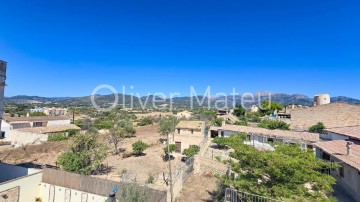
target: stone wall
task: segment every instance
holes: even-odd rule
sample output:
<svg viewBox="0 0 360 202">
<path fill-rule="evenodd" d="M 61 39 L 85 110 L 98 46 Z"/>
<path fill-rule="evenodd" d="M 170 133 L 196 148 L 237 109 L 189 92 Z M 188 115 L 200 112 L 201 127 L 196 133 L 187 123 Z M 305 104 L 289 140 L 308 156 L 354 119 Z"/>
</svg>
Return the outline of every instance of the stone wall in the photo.
<svg viewBox="0 0 360 202">
<path fill-rule="evenodd" d="M 320 122 L 324 123 L 324 125 L 328 128 L 340 127 L 360 125 L 360 105 L 354 105 L 343 103 L 333 103 L 314 107 L 302 109 L 297 109 L 290 111 L 291 117 L 291 128 L 293 129 L 306 130 L 310 127 Z"/>
<path fill-rule="evenodd" d="M 11 189 L 0 192 L 0 202 L 19 202 L 20 188 L 21 187 L 14 187 L 16 188 L 11 188 Z"/>
</svg>

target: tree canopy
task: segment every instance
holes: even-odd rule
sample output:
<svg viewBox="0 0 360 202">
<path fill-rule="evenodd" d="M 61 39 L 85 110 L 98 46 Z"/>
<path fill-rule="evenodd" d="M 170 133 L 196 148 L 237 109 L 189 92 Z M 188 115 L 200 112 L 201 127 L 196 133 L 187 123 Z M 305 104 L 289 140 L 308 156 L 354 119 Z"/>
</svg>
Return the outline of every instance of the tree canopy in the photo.
<svg viewBox="0 0 360 202">
<path fill-rule="evenodd" d="M 73 141 L 71 142 L 70 147 L 68 151 L 59 156 L 57 161 L 60 166 L 66 171 L 73 172 L 80 174 L 90 175 L 96 171 L 98 171 L 107 155 L 107 149 L 106 145 L 97 142 L 95 135 L 87 133 L 85 134 L 80 134 L 74 137 Z"/>
<path fill-rule="evenodd" d="M 260 112 L 264 115 L 269 115 L 274 113 L 276 109 L 277 111 L 278 109 L 278 111 L 283 109 L 284 107 L 284 106 L 275 102 L 269 101 L 270 100 L 265 100 L 260 107 Z"/>
<path fill-rule="evenodd" d="M 233 114 L 239 118 L 242 119 L 245 115 L 246 114 L 246 110 L 243 108 L 241 104 L 236 104 Z"/>
<path fill-rule="evenodd" d="M 231 153 L 231 157 L 237 160 L 231 162 L 232 171 L 238 173 L 238 177 L 234 179 L 227 176 L 222 176 L 226 185 L 236 187 L 239 191 L 248 192 L 254 194 L 280 199 L 288 199 L 302 201 L 332 201 L 325 195 L 333 192 L 332 186 L 337 182 L 332 176 L 319 172 L 323 169 L 327 169 L 334 168 L 334 165 L 315 158 L 313 150 L 302 150 L 299 145 L 281 144 L 275 146 L 276 150 L 274 152 L 268 151 L 260 151 L 251 146 L 244 144 L 245 134 L 241 134 L 236 136 L 231 136 L 228 138 L 221 138 L 217 141 L 234 149 L 236 151 Z"/>
<path fill-rule="evenodd" d="M 326 128 L 324 124 L 320 122 L 318 123 L 317 124 L 312 126 L 309 128 L 309 132 L 316 133 L 323 133 L 323 130 Z"/>
<path fill-rule="evenodd" d="M 278 120 L 264 119 L 266 120 L 261 121 L 258 125 L 258 127 L 274 130 L 276 129 L 285 130 L 289 130 L 290 126 L 290 125 L 285 123 L 285 122 Z"/>
</svg>

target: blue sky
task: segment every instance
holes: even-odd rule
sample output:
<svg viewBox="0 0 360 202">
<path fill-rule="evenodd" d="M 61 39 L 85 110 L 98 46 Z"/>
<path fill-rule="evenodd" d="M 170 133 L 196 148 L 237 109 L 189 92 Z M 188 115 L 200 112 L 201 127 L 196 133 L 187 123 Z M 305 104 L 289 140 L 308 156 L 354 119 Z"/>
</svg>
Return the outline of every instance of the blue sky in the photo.
<svg viewBox="0 0 360 202">
<path fill-rule="evenodd" d="M 95 87 L 101 84 L 110 84 L 120 91 L 124 84 L 129 92 L 144 94 L 158 92 L 180 92 L 182 96 L 188 95 L 190 86 L 194 86 L 199 93 L 205 91 L 206 86 L 211 86 L 212 93 L 221 92 L 230 93 L 235 86 L 239 93 L 265 91 L 305 94 L 311 96 L 318 93 L 329 93 L 333 96 L 341 95 L 360 98 L 359 80 L 360 70 L 360 2 L 343 0 L 271 0 L 228 1 L 224 0 L 161 0 L 101 1 L 36 1 L 1 1 L 0 24 L 0 59 L 8 61 L 8 74 L 6 96 L 23 95 L 56 96 L 82 96 L 89 95 Z M 128 89 L 133 84 L 134 90 Z"/>
</svg>

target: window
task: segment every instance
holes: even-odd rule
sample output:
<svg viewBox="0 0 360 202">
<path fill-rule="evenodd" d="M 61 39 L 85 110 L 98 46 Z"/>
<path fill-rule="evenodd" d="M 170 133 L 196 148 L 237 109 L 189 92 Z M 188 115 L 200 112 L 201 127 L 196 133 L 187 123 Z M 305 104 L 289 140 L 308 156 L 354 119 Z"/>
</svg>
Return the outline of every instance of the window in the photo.
<svg viewBox="0 0 360 202">
<path fill-rule="evenodd" d="M 191 130 L 191 134 L 195 133 L 194 132 L 194 130 Z"/>
<path fill-rule="evenodd" d="M 33 125 L 33 127 L 42 127 L 43 125 L 43 123 L 41 122 L 34 122 Z"/>
<path fill-rule="evenodd" d="M 178 130 L 178 134 L 180 134 L 180 129 L 176 129 Z"/>
<path fill-rule="evenodd" d="M 340 167 L 339 172 L 340 175 L 343 179 L 344 177 L 344 167 L 342 167 L 344 166 Z"/>
</svg>

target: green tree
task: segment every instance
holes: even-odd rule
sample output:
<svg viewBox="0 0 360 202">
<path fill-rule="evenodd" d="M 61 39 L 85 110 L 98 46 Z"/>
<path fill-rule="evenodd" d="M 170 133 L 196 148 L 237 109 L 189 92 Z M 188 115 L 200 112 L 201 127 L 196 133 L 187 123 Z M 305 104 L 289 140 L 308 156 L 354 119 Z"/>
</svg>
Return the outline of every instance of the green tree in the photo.
<svg viewBox="0 0 360 202">
<path fill-rule="evenodd" d="M 264 115 L 269 115 L 274 113 L 276 109 L 278 111 L 283 109 L 284 107 L 284 106 L 275 102 L 272 102 L 268 100 L 265 100 L 260 107 L 260 112 Z"/>
<path fill-rule="evenodd" d="M 152 117 L 148 116 L 146 117 L 145 117 L 139 120 L 141 121 L 138 122 L 138 126 L 144 126 L 153 124 L 153 120 Z"/>
<path fill-rule="evenodd" d="M 274 130 L 276 129 L 285 130 L 289 130 L 290 125 L 285 123 L 285 122 L 278 120 L 264 119 L 266 120 L 264 120 L 258 124 L 258 127 Z"/>
<path fill-rule="evenodd" d="M 234 122 L 234 125 L 247 126 L 248 126 L 248 122 L 245 120 L 240 120 L 242 121 L 238 121 Z"/>
<path fill-rule="evenodd" d="M 138 156 L 142 155 L 145 150 L 150 146 L 140 140 L 132 144 L 133 150 L 133 155 Z"/>
<path fill-rule="evenodd" d="M 222 126 L 222 122 L 225 120 L 222 118 L 216 118 L 212 120 L 211 124 L 216 127 L 221 127 Z"/>
<path fill-rule="evenodd" d="M 30 113 L 31 118 L 32 117 L 39 116 L 48 116 L 43 112 L 34 112 Z"/>
<path fill-rule="evenodd" d="M 332 176 L 320 172 L 321 170 L 334 168 L 333 164 L 325 162 L 315 157 L 313 150 L 302 150 L 299 145 L 283 144 L 276 145 L 276 151 L 260 151 L 251 146 L 243 144 L 243 139 L 247 136 L 244 134 L 234 136 L 227 138 L 223 138 L 226 145 L 234 149 L 230 156 L 237 161 L 231 161 L 231 169 L 239 175 L 236 179 L 223 176 L 223 180 L 227 186 L 233 186 L 241 191 L 264 196 L 271 197 L 277 199 L 286 199 L 302 201 L 332 201 L 326 197 L 333 192 L 332 186 L 337 182 Z"/>
<path fill-rule="evenodd" d="M 75 136 L 70 146 L 69 150 L 59 156 L 57 161 L 60 166 L 66 171 L 73 172 L 81 174 L 89 175 L 99 170 L 101 166 L 103 161 L 107 155 L 107 149 L 106 145 L 97 142 L 95 135 L 87 133 L 85 134 L 80 134 Z"/>
<path fill-rule="evenodd" d="M 245 115 L 246 114 L 246 110 L 243 108 L 241 104 L 236 104 L 233 114 L 239 118 L 242 119 Z"/>
<path fill-rule="evenodd" d="M 110 130 L 110 141 L 114 146 L 114 152 L 116 155 L 119 154 L 119 145 L 123 139 L 131 137 L 136 133 L 136 131 L 129 122 L 127 124 L 119 126 L 116 127 Z"/>
<path fill-rule="evenodd" d="M 312 126 L 309 128 L 309 132 L 314 133 L 323 133 L 324 129 L 326 128 L 324 124 L 320 122 L 318 123 L 317 124 Z"/>
<path fill-rule="evenodd" d="M 183 155 L 184 155 L 188 157 L 192 157 L 199 153 L 200 151 L 200 147 L 197 145 L 191 145 L 189 148 L 185 149 L 184 148 Z"/>
<path fill-rule="evenodd" d="M 63 133 L 54 133 L 56 134 L 52 134 L 48 136 L 48 141 L 63 141 L 68 140 L 68 137 Z"/>
</svg>

